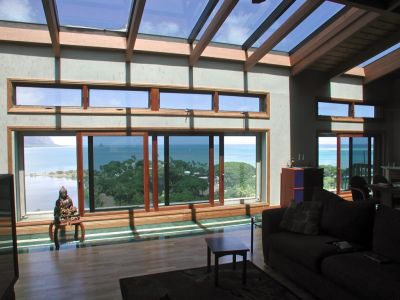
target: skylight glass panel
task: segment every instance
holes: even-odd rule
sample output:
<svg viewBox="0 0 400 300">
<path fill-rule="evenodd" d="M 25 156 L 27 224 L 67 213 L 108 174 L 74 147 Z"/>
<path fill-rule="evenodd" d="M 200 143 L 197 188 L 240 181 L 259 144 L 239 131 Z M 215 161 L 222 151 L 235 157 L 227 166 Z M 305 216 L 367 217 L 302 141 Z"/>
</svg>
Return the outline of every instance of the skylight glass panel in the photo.
<svg viewBox="0 0 400 300">
<path fill-rule="evenodd" d="M 132 5 L 132 0 L 112 0 L 114 1 L 106 0 L 56 0 L 59 22 L 61 26 L 91 28 L 105 30 L 122 31 L 126 31 L 128 25 L 130 12 Z"/>
<path fill-rule="evenodd" d="M 42 3 L 42 1 L 36 0 L 0 0 L 0 20 L 9 21 L 40 24 L 46 24 L 46 20 Z"/>
<path fill-rule="evenodd" d="M 283 39 L 273 50 L 279 51 L 290 52 L 305 39 L 322 26 L 338 13 L 338 12 L 344 8 L 344 5 L 327 1 L 325 1 L 312 13 L 302 22 Z"/>
<path fill-rule="evenodd" d="M 139 33 L 145 34 L 183 38 L 188 38 L 191 32 L 208 2 L 208 0 L 171 0 L 167 1 L 163 0 L 147 0 L 139 29 Z"/>
<path fill-rule="evenodd" d="M 272 35 L 277 29 L 293 15 L 300 7 L 302 5 L 307 1 L 305 0 L 296 0 L 278 19 L 276 22 L 274 22 L 270 28 L 254 43 L 253 47 L 258 47 Z"/>
<path fill-rule="evenodd" d="M 389 48 L 375 56 L 371 58 L 359 65 L 359 67 L 364 67 L 370 64 L 375 61 L 376 61 L 390 53 L 400 48 L 400 43 L 398 43 L 393 46 Z"/>
<path fill-rule="evenodd" d="M 239 1 L 235 7 L 216 34 L 212 41 L 216 42 L 239 45 L 242 45 L 247 39 L 258 27 L 276 8 L 283 0 L 270 0 L 257 4 L 252 4 L 251 1 Z"/>
</svg>

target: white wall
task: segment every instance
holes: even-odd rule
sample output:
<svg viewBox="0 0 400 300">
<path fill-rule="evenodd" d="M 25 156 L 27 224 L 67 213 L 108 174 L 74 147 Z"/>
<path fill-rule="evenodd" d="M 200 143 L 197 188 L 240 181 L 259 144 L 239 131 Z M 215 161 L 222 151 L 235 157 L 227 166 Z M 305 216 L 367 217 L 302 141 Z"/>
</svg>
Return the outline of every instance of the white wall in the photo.
<svg viewBox="0 0 400 300">
<path fill-rule="evenodd" d="M 280 183 L 280 170 L 290 158 L 290 126 L 289 69 L 275 67 L 257 67 L 247 74 L 242 71 L 243 67 L 240 63 L 201 59 L 192 70 L 188 67 L 187 58 L 167 55 L 163 56 L 135 52 L 132 64 L 125 64 L 123 52 L 71 49 L 62 49 L 59 66 L 56 62 L 49 47 L 0 44 L 0 145 L 0 173 L 7 173 L 7 126 L 32 126 L 55 127 L 58 121 L 55 115 L 15 114 L 7 114 L 7 78 L 83 81 L 140 84 L 151 85 L 164 85 L 168 86 L 219 89 L 229 89 L 243 91 L 270 92 L 270 120 L 251 119 L 248 123 L 250 129 L 270 129 L 271 137 L 271 204 L 279 205 Z M 61 129 L 93 127 L 119 127 L 124 128 L 129 122 L 133 128 L 159 127 L 164 128 L 190 128 L 189 119 L 180 117 L 133 116 L 128 121 L 126 116 L 98 116 L 61 115 L 58 119 Z M 243 129 L 245 124 L 242 119 L 194 118 L 194 128 L 208 129 L 223 128 Z"/>
</svg>

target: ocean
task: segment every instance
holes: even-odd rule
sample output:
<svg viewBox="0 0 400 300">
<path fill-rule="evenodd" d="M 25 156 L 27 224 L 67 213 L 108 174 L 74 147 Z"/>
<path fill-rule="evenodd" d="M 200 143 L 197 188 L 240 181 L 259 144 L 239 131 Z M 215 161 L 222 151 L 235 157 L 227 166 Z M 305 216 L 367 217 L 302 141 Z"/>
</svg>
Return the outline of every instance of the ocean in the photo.
<svg viewBox="0 0 400 300">
<path fill-rule="evenodd" d="M 31 212 L 40 211 L 51 211 L 58 196 L 58 191 L 61 186 L 65 186 L 77 206 L 77 183 L 75 179 L 60 178 L 45 176 L 50 172 L 65 171 L 76 171 L 76 148 L 64 146 L 62 147 L 25 147 L 25 171 L 26 201 L 27 211 Z M 100 166 L 113 160 L 122 161 L 130 158 L 133 153 L 138 160 L 143 159 L 143 151 L 141 145 L 132 145 L 128 147 L 121 145 L 101 145 L 94 145 L 94 168 L 99 170 Z M 183 144 L 179 143 L 175 144 L 170 144 L 170 155 L 171 159 L 189 161 L 195 160 L 195 161 L 208 164 L 208 143 Z M 225 162 L 245 162 L 255 167 L 256 161 L 256 150 L 255 145 L 231 144 L 225 148 Z M 320 145 L 319 152 L 319 165 L 329 165 L 336 166 L 336 159 L 337 153 L 335 145 Z M 354 153 L 353 161 L 362 162 L 367 162 L 367 160 L 364 149 L 356 149 Z M 342 149 L 342 166 L 348 167 L 348 149 Z M 84 168 L 87 169 L 87 148 L 84 146 Z M 159 160 L 163 162 L 163 145 L 159 145 Z M 215 163 L 218 164 L 218 145 L 215 145 Z M 149 158 L 151 161 L 151 146 L 149 152 Z"/>
</svg>

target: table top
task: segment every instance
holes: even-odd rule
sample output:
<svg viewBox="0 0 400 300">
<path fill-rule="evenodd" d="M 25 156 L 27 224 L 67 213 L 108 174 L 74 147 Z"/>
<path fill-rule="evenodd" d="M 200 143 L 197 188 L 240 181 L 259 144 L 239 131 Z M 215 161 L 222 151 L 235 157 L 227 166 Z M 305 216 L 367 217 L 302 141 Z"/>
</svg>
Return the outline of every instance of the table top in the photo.
<svg viewBox="0 0 400 300">
<path fill-rule="evenodd" d="M 213 253 L 230 252 L 238 252 L 249 251 L 249 248 L 237 238 L 219 237 L 215 237 L 217 238 L 205 238 L 206 243 Z"/>
</svg>

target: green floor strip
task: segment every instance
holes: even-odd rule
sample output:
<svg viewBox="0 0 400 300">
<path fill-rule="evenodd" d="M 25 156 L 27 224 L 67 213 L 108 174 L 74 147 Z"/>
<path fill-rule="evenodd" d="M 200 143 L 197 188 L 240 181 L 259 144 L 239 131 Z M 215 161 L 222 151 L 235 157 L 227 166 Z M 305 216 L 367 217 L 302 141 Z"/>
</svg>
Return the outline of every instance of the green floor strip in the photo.
<svg viewBox="0 0 400 300">
<path fill-rule="evenodd" d="M 67 232 L 65 236 L 60 236 L 60 240 L 61 248 L 80 247 L 87 247 L 99 245 L 138 241 L 154 239 L 175 237 L 202 234 L 227 230 L 236 230 L 244 226 L 248 226 L 251 222 L 250 216 L 236 216 L 231 217 L 201 220 L 196 222 L 190 221 L 171 222 L 167 223 L 143 225 L 139 225 L 132 228 L 128 227 L 104 228 L 86 230 L 85 241 L 83 242 L 73 240 L 73 230 Z M 54 249 L 54 244 L 50 239 L 47 233 L 18 235 L 18 248 L 20 253 L 28 252 L 33 250 L 46 251 Z"/>
</svg>

